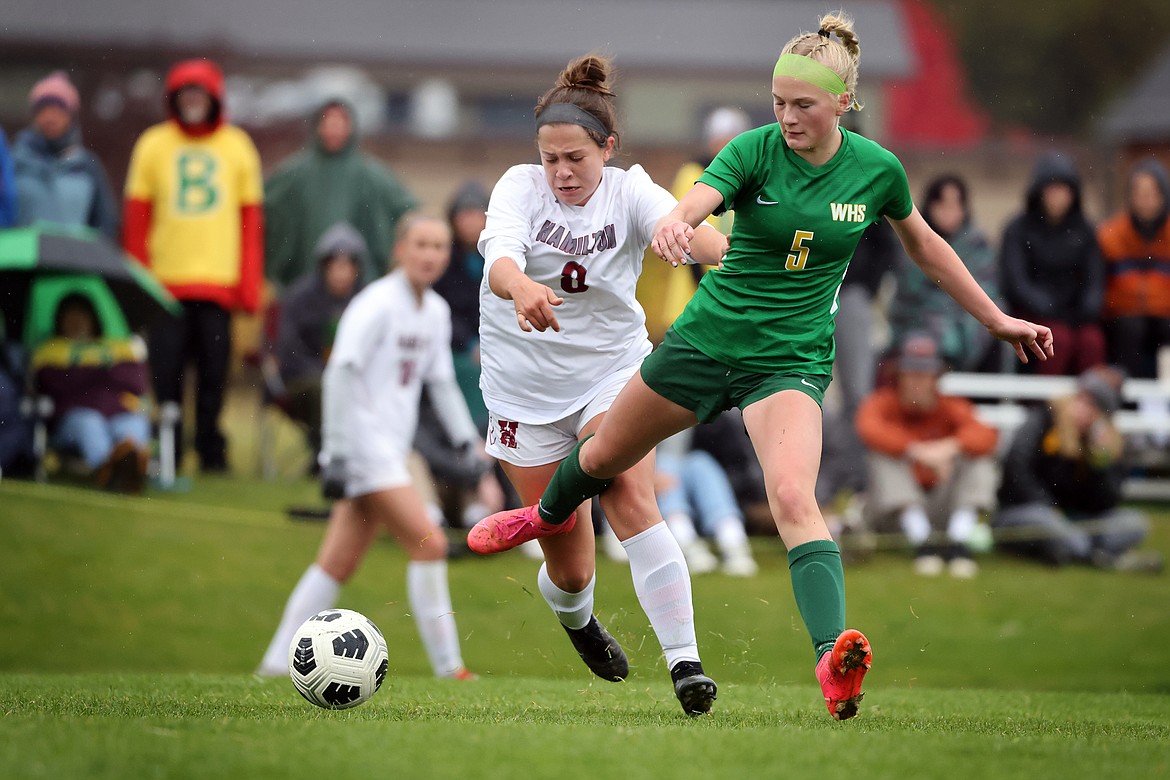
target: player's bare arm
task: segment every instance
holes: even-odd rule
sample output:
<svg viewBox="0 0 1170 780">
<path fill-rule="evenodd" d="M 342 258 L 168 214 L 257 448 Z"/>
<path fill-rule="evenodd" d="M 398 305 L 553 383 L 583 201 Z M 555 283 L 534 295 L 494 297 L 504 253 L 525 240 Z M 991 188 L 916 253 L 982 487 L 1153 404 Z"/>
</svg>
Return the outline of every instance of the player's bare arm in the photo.
<svg viewBox="0 0 1170 780">
<path fill-rule="evenodd" d="M 657 223 L 651 245 L 652 250 L 666 261 L 676 265 L 689 261 L 687 255 L 691 256 L 695 262 L 717 265 L 726 251 L 726 237 L 722 237 L 724 245 L 711 247 L 719 254 L 708 254 L 706 241 L 715 237 L 706 235 L 708 230 L 698 228 L 723 202 L 722 194 L 708 185 L 698 182 L 682 199 L 677 206 Z M 691 243 L 698 237 L 696 251 L 692 251 Z M 712 229 L 717 236 L 722 235 Z"/>
<path fill-rule="evenodd" d="M 1047 327 L 1009 316 L 1002 311 L 979 285 L 950 245 L 929 227 L 915 207 L 906 219 L 890 221 L 906 252 L 921 270 L 982 324 L 997 338 L 1011 343 L 1019 359 L 1027 364 L 1029 351 L 1042 361 L 1053 355 L 1053 340 L 1051 330 Z"/>
<path fill-rule="evenodd" d="M 534 329 L 543 332 L 551 327 L 555 332 L 560 332 L 560 327 L 552 308 L 563 303 L 563 298 L 557 295 L 552 289 L 529 278 L 511 258 L 503 257 L 492 264 L 489 274 L 489 286 L 493 293 L 503 299 L 513 301 L 516 311 L 518 325 L 525 332 L 530 332 Z"/>
</svg>

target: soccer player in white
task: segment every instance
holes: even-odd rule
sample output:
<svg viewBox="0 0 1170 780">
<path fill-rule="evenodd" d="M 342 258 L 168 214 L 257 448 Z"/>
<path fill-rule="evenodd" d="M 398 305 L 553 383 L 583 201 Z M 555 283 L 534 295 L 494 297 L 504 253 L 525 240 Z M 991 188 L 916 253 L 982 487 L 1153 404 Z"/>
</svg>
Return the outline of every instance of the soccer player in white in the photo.
<svg viewBox="0 0 1170 780">
<path fill-rule="evenodd" d="M 651 350 L 635 288 L 645 250 L 658 220 L 673 209 L 677 201 L 636 165 L 628 171 L 606 166 L 616 147 L 614 96 L 608 86 L 609 62 L 591 55 L 571 62 L 535 108 L 540 165 L 515 165 L 494 187 L 479 247 L 486 261 L 481 293 L 481 386 L 490 415 L 487 452 L 498 459 L 524 503 L 535 503 L 559 462 L 595 430 L 617 394 Z M 653 454 L 615 480 L 600 497 L 606 514 L 628 554 L 635 591 L 662 646 L 682 708 L 691 716 L 708 712 L 716 693 L 715 683 L 703 674 L 697 646 L 689 575 L 682 552 L 658 513 L 653 486 Z M 579 655 L 596 675 L 612 682 L 626 678 L 629 667 L 624 651 L 594 617 L 595 540 L 587 502 L 560 534 L 541 539 L 545 560 L 538 574 L 538 588 L 567 631 Z M 726 238 L 712 228 L 696 232 L 694 257 L 717 264 L 726 248 Z M 509 549 L 508 539 L 471 538 L 468 543 L 480 553 Z"/>
<path fill-rule="evenodd" d="M 430 288 L 448 265 L 450 240 L 449 227 L 437 218 L 411 214 L 402 221 L 394 250 L 396 269 L 358 294 L 343 313 L 323 381 L 323 421 L 322 474 L 326 497 L 337 498 L 316 560 L 306 571 L 288 599 L 280 624 L 257 672 L 263 676 L 286 675 L 288 647 L 298 626 L 307 618 L 334 605 L 342 584 L 354 573 L 380 528 L 385 527 L 408 554 L 407 585 L 409 604 L 435 676 L 465 679 L 474 677 L 463 665 L 448 586 L 446 537 L 434 525 L 407 469 L 424 384 L 451 440 L 464 447 L 480 446 L 480 438 L 456 381 L 450 349 L 451 325 L 449 305 Z"/>
</svg>

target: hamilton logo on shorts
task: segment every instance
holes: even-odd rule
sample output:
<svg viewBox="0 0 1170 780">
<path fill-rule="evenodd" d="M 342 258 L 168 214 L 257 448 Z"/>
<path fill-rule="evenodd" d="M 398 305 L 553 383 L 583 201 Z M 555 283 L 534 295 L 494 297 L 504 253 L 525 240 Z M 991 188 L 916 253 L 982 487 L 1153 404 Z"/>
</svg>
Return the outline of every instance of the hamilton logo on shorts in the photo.
<svg viewBox="0 0 1170 780">
<path fill-rule="evenodd" d="M 834 221 L 843 222 L 864 222 L 866 218 L 866 204 L 839 203 L 831 202 L 831 216 Z"/>
<path fill-rule="evenodd" d="M 518 445 L 516 436 L 518 427 L 517 421 L 497 420 L 499 428 L 499 444 L 503 447 L 513 449 L 517 449 Z"/>
</svg>

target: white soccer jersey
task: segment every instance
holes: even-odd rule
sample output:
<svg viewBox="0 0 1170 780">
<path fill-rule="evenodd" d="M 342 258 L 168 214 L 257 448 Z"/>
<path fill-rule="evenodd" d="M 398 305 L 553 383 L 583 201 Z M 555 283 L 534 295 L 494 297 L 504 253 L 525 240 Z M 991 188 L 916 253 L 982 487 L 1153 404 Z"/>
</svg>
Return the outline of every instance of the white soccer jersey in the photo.
<svg viewBox="0 0 1170 780">
<path fill-rule="evenodd" d="M 479 247 L 486 261 L 480 293 L 481 387 L 487 407 L 498 415 L 524 423 L 543 424 L 559 420 L 585 406 L 596 393 L 599 382 L 612 373 L 640 363 L 651 350 L 642 309 L 634 295 L 645 251 L 657 221 L 677 204 L 671 193 L 654 183 L 638 164 L 627 170 L 605 166 L 600 185 L 584 207 L 566 206 L 555 198 L 541 165 L 527 164 L 511 167 L 494 187 Z M 491 264 L 503 257 L 511 257 L 530 278 L 553 289 L 565 302 L 553 310 L 562 330 L 525 333 L 519 328 L 513 302 L 497 297 L 487 285 Z"/>
<path fill-rule="evenodd" d="M 365 287 L 347 306 L 339 323 L 330 360 L 331 364 L 357 366 L 358 385 L 348 388 L 349 408 L 342 410 L 350 452 L 344 454 L 353 462 L 379 462 L 388 457 L 404 457 L 410 452 L 417 425 L 421 389 L 424 383 L 456 381 L 450 348 L 451 324 L 449 305 L 435 292 L 427 289 L 420 304 L 403 271 L 395 271 Z M 462 415 L 470 419 L 463 405 Z M 450 412 L 458 418 L 460 409 Z"/>
</svg>

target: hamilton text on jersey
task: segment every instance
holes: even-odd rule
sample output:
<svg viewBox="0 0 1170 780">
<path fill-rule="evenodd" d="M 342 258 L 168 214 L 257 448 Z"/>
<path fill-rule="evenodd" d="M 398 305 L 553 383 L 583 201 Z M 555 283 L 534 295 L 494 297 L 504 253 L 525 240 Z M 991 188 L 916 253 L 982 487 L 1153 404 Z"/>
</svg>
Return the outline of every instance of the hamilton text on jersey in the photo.
<svg viewBox="0 0 1170 780">
<path fill-rule="evenodd" d="M 567 227 L 558 224 L 550 220 L 546 220 L 537 235 L 536 240 L 554 247 L 568 254 L 581 256 L 608 250 L 616 246 L 616 238 L 615 229 L 612 223 L 593 233 L 578 237 L 574 237 Z"/>
</svg>

